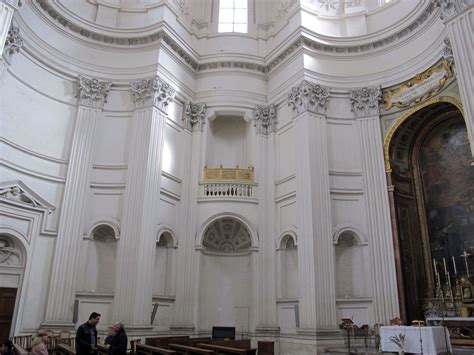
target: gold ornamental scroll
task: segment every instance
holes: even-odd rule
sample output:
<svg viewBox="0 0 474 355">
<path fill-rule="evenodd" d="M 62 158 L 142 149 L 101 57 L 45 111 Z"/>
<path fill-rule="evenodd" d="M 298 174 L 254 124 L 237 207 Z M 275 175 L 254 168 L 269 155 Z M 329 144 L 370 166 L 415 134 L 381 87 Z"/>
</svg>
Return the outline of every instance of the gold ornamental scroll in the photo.
<svg viewBox="0 0 474 355">
<path fill-rule="evenodd" d="M 214 181 L 212 182 L 220 181 L 227 181 L 253 183 L 254 179 L 254 170 L 252 166 L 248 169 L 234 168 L 209 168 L 205 167 L 204 172 L 204 181 Z"/>
<path fill-rule="evenodd" d="M 448 60 L 444 59 L 437 65 L 416 76 L 410 80 L 402 84 L 396 90 L 388 90 L 384 95 L 384 106 L 385 110 L 389 110 L 393 107 L 405 108 L 414 103 L 418 103 L 431 97 L 442 89 L 445 85 L 448 79 L 453 76 L 453 71 L 451 63 Z"/>
</svg>

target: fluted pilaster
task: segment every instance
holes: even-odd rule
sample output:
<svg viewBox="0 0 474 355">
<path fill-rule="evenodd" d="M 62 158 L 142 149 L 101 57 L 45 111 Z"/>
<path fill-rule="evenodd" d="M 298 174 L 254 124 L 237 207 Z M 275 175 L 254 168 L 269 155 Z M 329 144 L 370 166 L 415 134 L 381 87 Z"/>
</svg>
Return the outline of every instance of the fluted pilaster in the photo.
<svg viewBox="0 0 474 355">
<path fill-rule="evenodd" d="M 368 226 L 368 234 L 372 265 L 374 317 L 376 322 L 385 324 L 391 319 L 400 315 L 399 310 L 394 252 L 386 178 L 384 173 L 385 169 L 383 155 L 383 149 L 379 113 L 379 101 L 381 97 L 381 90 L 377 88 L 364 88 L 351 92 L 351 101 L 352 109 L 357 120 L 357 124 L 362 150 L 363 171 L 364 179 L 364 189 L 366 196 L 366 210 Z"/>
<path fill-rule="evenodd" d="M 257 135 L 257 139 L 258 159 L 256 168 L 259 186 L 258 223 L 259 247 L 258 256 L 259 260 L 258 265 L 258 299 L 256 304 L 258 312 L 256 322 L 257 332 L 266 333 L 271 333 L 278 332 L 276 313 L 276 284 L 275 255 L 276 254 L 274 242 L 275 232 L 275 205 L 274 201 L 275 197 L 274 184 L 274 135 L 270 134 L 276 130 L 276 108 L 274 104 L 267 106 L 256 106 L 254 119 Z"/>
<path fill-rule="evenodd" d="M 171 327 L 182 332 L 191 331 L 195 328 L 196 324 L 194 319 L 197 299 L 196 291 L 199 287 L 195 283 L 197 282 L 199 269 L 199 258 L 196 254 L 195 247 L 195 232 L 197 228 L 197 216 L 198 183 L 203 165 L 203 144 L 205 131 L 203 132 L 206 105 L 204 103 L 196 104 L 189 102 L 186 106 L 183 116 L 183 122 L 189 133 L 186 137 L 189 143 L 185 146 L 189 148 L 189 165 L 185 167 L 185 172 L 182 174 L 187 178 L 183 180 L 182 189 L 182 199 L 181 210 L 182 222 L 179 227 L 180 243 L 180 247 L 178 250 L 178 261 L 179 269 L 176 276 L 177 280 L 175 308 Z"/>
<path fill-rule="evenodd" d="M 96 134 L 97 123 L 101 114 L 102 107 L 107 98 L 111 83 L 80 77 L 77 95 L 80 103 L 77 114 L 66 181 L 55 249 L 44 325 L 58 328 L 65 327 L 73 327 L 73 307 L 76 291 L 76 280 L 78 276 L 78 269 L 82 236 L 83 221 L 92 162 L 92 152 Z M 86 98 L 85 92 L 96 92 L 100 86 L 100 93 L 93 98 Z"/>
<path fill-rule="evenodd" d="M 119 243 L 117 259 L 118 265 L 113 315 L 114 320 L 120 320 L 125 322 L 129 328 L 144 329 L 151 327 L 150 316 L 152 302 L 153 274 L 154 259 L 156 247 L 157 220 L 159 213 L 160 190 L 164 127 L 166 116 L 166 108 L 175 96 L 175 92 L 169 85 L 158 78 L 131 83 L 131 88 L 133 100 L 136 106 L 131 130 L 129 160 L 127 172 L 127 183 L 125 189 L 121 239 Z"/>
<path fill-rule="evenodd" d="M 296 167 L 298 218 L 298 255 L 300 282 L 300 328 L 316 329 L 317 328 L 332 329 L 336 327 L 335 283 L 334 272 L 334 252 L 332 242 L 332 232 L 328 159 L 327 155 L 326 126 L 325 113 L 329 95 L 329 89 L 304 81 L 300 85 L 293 87 L 287 98 L 288 104 L 294 115 L 297 148 Z"/>
<path fill-rule="evenodd" d="M 441 8 L 441 16 L 447 27 L 455 64 L 458 84 L 471 146 L 471 153 L 474 159 L 474 97 L 472 94 L 474 91 L 474 71 L 473 46 L 474 46 L 472 33 L 474 33 L 473 19 L 474 13 L 474 0 L 437 0 L 438 3 Z"/>
</svg>

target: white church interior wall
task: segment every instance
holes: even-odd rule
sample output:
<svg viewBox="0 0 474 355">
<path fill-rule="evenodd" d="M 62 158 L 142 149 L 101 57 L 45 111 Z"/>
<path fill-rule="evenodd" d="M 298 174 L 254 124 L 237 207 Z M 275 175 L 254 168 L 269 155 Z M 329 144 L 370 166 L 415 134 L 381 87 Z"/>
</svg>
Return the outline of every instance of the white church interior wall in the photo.
<svg viewBox="0 0 474 355">
<path fill-rule="evenodd" d="M 276 133 L 276 145 L 275 143 L 276 151 L 276 180 L 279 181 L 285 179 L 289 177 L 295 173 L 295 153 L 296 155 L 294 139 L 295 135 L 293 125 L 290 124 Z M 279 185 L 278 190 L 283 189 Z"/>
</svg>

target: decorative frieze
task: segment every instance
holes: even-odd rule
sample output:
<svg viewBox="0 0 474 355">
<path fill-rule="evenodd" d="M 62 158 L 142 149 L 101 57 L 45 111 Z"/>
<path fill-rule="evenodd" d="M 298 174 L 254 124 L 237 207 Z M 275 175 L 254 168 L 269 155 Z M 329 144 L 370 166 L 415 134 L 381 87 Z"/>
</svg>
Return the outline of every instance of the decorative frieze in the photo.
<svg viewBox="0 0 474 355">
<path fill-rule="evenodd" d="M 185 107 L 182 120 L 184 125 L 187 129 L 191 131 L 202 130 L 203 126 L 205 122 L 205 113 L 206 107 L 205 103 L 196 103 L 188 102 Z"/>
<path fill-rule="evenodd" d="M 163 110 L 166 110 L 167 106 L 173 101 L 177 91 L 174 89 L 167 83 L 158 77 L 155 77 L 150 79 L 145 79 L 137 81 L 131 83 L 131 92 L 133 100 L 137 108 L 154 105 Z"/>
<path fill-rule="evenodd" d="M 466 9 L 470 6 L 474 6 L 474 0 L 433 0 L 431 1 L 441 8 L 441 13 L 440 18 L 445 22 L 456 16 Z"/>
<path fill-rule="evenodd" d="M 4 48 L 4 52 L 8 55 L 10 56 L 15 53 L 18 53 L 21 49 L 23 45 L 23 40 L 20 34 L 20 30 L 19 27 L 12 25 L 9 30 L 7 36 Z"/>
<path fill-rule="evenodd" d="M 254 120 L 254 124 L 257 128 L 257 133 L 265 134 L 269 134 L 276 131 L 276 126 L 277 121 L 276 110 L 276 105 L 272 104 L 267 106 L 256 105 L 255 110 Z"/>
<path fill-rule="evenodd" d="M 107 97 L 112 83 L 110 82 L 100 81 L 94 78 L 87 78 L 79 75 L 79 82 L 76 95 L 79 99 L 79 104 L 85 106 L 93 108 L 97 108 L 101 109 L 107 101 Z"/>
<path fill-rule="evenodd" d="M 379 102 L 382 96 L 382 92 L 379 87 L 367 88 L 368 87 L 355 90 L 353 90 L 350 94 L 351 111 L 354 112 L 355 117 L 362 117 L 379 116 Z"/>
<path fill-rule="evenodd" d="M 22 259 L 22 255 L 21 250 L 17 248 L 10 237 L 6 235 L 0 235 L 0 266 L 20 266 L 23 264 Z"/>
<path fill-rule="evenodd" d="M 291 92 L 287 94 L 287 102 L 294 115 L 298 114 L 304 111 L 308 111 L 314 113 L 323 114 L 326 112 L 329 94 L 329 90 L 322 86 L 303 80 L 298 86 L 292 87 Z"/>
</svg>

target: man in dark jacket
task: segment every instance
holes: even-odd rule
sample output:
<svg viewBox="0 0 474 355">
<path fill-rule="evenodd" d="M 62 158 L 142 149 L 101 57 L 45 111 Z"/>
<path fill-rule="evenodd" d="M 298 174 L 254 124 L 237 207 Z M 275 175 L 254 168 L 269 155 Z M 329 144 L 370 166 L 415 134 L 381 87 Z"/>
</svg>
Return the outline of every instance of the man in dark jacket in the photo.
<svg viewBox="0 0 474 355">
<path fill-rule="evenodd" d="M 96 325 L 99 323 L 101 314 L 93 312 L 90 316 L 88 321 L 81 325 L 78 329 L 76 335 L 76 355 L 89 355 L 97 353 L 97 332 Z"/>
<path fill-rule="evenodd" d="M 110 345 L 108 349 L 108 355 L 126 355 L 127 350 L 128 340 L 123 323 L 117 322 L 112 326 L 113 337 L 110 342 Z"/>
</svg>

